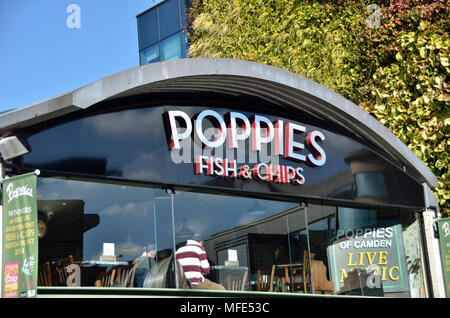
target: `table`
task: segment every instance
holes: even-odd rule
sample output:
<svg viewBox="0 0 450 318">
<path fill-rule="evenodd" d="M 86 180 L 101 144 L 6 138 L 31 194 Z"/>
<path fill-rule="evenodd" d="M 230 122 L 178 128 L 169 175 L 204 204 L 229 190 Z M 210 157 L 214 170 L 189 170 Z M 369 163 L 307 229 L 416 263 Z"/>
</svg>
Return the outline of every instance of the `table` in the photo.
<svg viewBox="0 0 450 318">
<path fill-rule="evenodd" d="M 214 265 L 216 266 L 211 266 L 211 269 L 220 270 L 225 270 L 223 269 L 230 270 L 241 270 L 248 271 L 248 267 L 236 266 L 230 266 L 218 265 Z"/>
<path fill-rule="evenodd" d="M 118 266 L 127 265 L 130 263 L 123 261 L 112 261 L 94 260 L 85 260 L 87 261 L 82 261 L 81 265 L 93 265 L 112 266 Z"/>
</svg>

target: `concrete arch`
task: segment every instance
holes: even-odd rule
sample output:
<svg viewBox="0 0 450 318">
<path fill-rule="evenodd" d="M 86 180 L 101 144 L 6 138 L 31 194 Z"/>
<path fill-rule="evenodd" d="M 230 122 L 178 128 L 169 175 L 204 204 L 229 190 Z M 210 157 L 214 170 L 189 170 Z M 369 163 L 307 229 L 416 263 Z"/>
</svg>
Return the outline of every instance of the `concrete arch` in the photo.
<svg viewBox="0 0 450 318">
<path fill-rule="evenodd" d="M 431 188 L 437 188 L 437 178 L 409 148 L 383 125 L 356 105 L 338 94 L 319 84 L 299 75 L 274 67 L 248 61 L 228 59 L 210 59 L 185 59 L 168 61 L 140 66 L 125 70 L 59 96 L 5 113 L 0 115 L 0 132 L 12 131 L 78 110 L 85 109 L 102 101 L 145 93 L 179 91 L 223 92 L 231 94 L 257 95 L 268 100 L 279 102 L 342 125 L 384 151 L 395 162 L 418 181 L 426 184 Z"/>
</svg>

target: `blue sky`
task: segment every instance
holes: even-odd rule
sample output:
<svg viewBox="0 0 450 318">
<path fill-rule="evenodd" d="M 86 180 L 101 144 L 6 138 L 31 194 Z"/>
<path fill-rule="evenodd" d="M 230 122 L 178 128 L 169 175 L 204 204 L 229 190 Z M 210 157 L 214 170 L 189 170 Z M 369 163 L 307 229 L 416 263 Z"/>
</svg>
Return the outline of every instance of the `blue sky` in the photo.
<svg viewBox="0 0 450 318">
<path fill-rule="evenodd" d="M 0 111 L 26 106 L 67 92 L 117 72 L 139 65 L 137 29 L 136 15 L 155 5 L 159 0 L 67 0 L 0 0 Z M 69 28 L 66 21 L 74 12 L 67 12 L 67 7 L 72 4 L 78 5 L 80 9 L 80 28 Z"/>
</svg>

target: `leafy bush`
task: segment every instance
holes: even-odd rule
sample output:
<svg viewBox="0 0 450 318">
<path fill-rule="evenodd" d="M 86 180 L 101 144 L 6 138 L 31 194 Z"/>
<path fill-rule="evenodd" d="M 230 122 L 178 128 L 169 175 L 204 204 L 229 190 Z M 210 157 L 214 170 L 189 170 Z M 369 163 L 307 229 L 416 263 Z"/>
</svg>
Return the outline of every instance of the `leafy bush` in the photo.
<svg viewBox="0 0 450 318">
<path fill-rule="evenodd" d="M 358 5 L 356 9 L 352 6 L 342 7 L 316 1 L 311 2 L 288 0 L 214 0 L 212 1 L 194 1 L 195 16 L 192 20 L 192 43 L 189 49 L 190 55 L 194 57 L 212 57 L 231 58 L 254 61 L 283 68 L 314 80 L 336 91 L 353 100 L 359 100 L 365 92 L 360 90 L 359 83 L 371 74 L 371 64 L 366 64 L 364 54 L 360 49 L 363 35 L 356 35 L 347 30 L 363 30 L 365 7 Z"/>
<path fill-rule="evenodd" d="M 190 15 L 190 57 L 216 57 L 248 60 L 276 66 L 309 78 L 337 92 L 355 103 L 374 116 L 410 147 L 438 177 L 439 185 L 435 192 L 439 200 L 442 212 L 450 217 L 450 205 L 448 160 L 449 146 L 449 95 L 448 86 L 449 64 L 448 20 L 449 6 L 446 0 L 409 0 L 377 1 L 379 7 L 371 5 L 371 1 L 341 0 L 334 1 L 278 0 L 194 0 Z"/>
<path fill-rule="evenodd" d="M 429 23 L 423 22 L 416 31 L 400 32 L 396 39 L 399 48 L 396 52 L 396 61 L 385 67 L 379 68 L 373 75 L 374 83 L 376 87 L 373 92 L 376 100 L 370 110 L 379 121 L 391 129 L 433 172 L 438 178 L 439 186 L 436 192 L 441 208 L 448 214 L 449 209 L 450 189 L 449 153 L 450 145 L 450 117 L 448 76 L 450 72 L 449 55 L 450 40 L 447 34 L 440 34 L 430 31 Z"/>
</svg>

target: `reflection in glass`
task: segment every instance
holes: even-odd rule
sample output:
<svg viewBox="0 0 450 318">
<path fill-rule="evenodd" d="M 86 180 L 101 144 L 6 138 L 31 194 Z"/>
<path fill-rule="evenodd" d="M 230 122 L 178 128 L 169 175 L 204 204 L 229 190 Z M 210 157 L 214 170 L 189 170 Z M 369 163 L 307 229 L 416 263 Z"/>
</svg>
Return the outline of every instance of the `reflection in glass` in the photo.
<svg viewBox="0 0 450 318">
<path fill-rule="evenodd" d="M 392 205 L 423 207 L 423 190 L 420 184 L 401 171 L 396 171 L 390 163 L 379 158 L 367 148 L 364 149 L 365 158 L 371 158 L 371 167 L 383 176 L 360 181 L 359 173 L 370 173 L 362 159 L 354 159 L 349 167 L 341 148 L 327 149 L 327 156 L 332 159 L 332 165 L 325 169 L 319 169 L 305 165 L 301 166 L 308 182 L 301 187 L 297 185 L 271 182 L 249 182 L 240 178 L 231 179 L 194 174 L 192 170 L 192 159 L 197 150 L 194 143 L 187 139 L 183 151 L 169 151 L 162 114 L 169 110 L 179 110 L 181 106 L 157 106 L 135 109 L 125 109 L 120 111 L 97 114 L 66 122 L 44 129 L 26 131 L 27 141 L 33 151 L 23 156 L 23 167 L 30 170 L 39 169 L 43 172 L 47 171 L 99 177 L 156 183 L 196 185 L 206 187 L 221 188 L 225 187 L 233 191 L 287 195 L 307 197 L 311 196 L 338 199 L 354 200 L 362 202 L 381 202 Z M 360 149 L 364 147 L 355 141 L 322 128 L 330 144 L 342 145 L 344 139 L 348 149 Z M 249 138 L 241 149 L 248 149 L 241 158 L 238 151 L 234 159 L 244 160 L 251 166 L 259 154 L 251 151 Z M 205 107 L 195 106 L 182 108 L 192 119 Z M 214 156 L 225 158 L 229 155 L 225 146 L 214 149 Z M 280 156 L 279 163 L 286 166 L 295 165 L 290 161 Z M 231 109 L 214 108 L 218 113 L 227 114 Z M 308 131 L 317 128 L 304 124 Z M 279 117 L 269 117 L 273 122 Z M 210 155 L 210 151 L 205 148 L 205 154 Z M 250 118 L 252 113 L 243 112 Z M 385 188 L 380 182 L 384 179 Z M 172 95 L 166 98 L 177 98 Z M 386 198 L 379 197 L 387 194 Z"/>
<path fill-rule="evenodd" d="M 167 196 L 163 190 L 123 185 L 109 184 L 45 178 L 39 178 L 38 185 L 38 207 L 40 218 L 46 221 L 47 227 L 46 235 L 39 240 L 39 263 L 51 263 L 71 255 L 78 264 L 82 265 L 82 277 L 81 286 L 95 286 L 101 278 L 100 274 L 112 265 L 130 265 L 145 253 L 154 250 L 158 253 L 154 256 L 155 261 L 159 261 L 170 255 L 173 248 L 173 239 L 171 232 L 157 226 L 156 221 L 165 224 L 171 224 L 170 201 L 162 199 Z M 105 246 L 112 246 L 109 253 L 105 252 Z"/>
<path fill-rule="evenodd" d="M 172 34 L 180 30 L 180 18 L 179 13 L 178 0 L 166 0 L 165 2 L 158 6 L 159 23 L 160 33 L 160 38 L 163 39 Z"/>
<path fill-rule="evenodd" d="M 108 286 L 162 288 L 189 288 L 184 273 L 176 270 L 173 253 L 189 240 L 203 241 L 210 269 L 205 278 L 222 285 L 226 290 L 279 292 L 288 293 L 325 293 L 330 294 L 411 297 L 427 297 L 427 292 L 423 269 L 419 222 L 414 214 L 396 211 L 359 209 L 310 204 L 306 205 L 289 202 L 181 191 L 171 192 L 155 188 L 51 178 L 38 178 L 38 215 L 42 230 L 39 239 L 39 264 L 49 263 L 56 270 L 57 262 L 70 256 L 81 269 L 80 286 Z M 52 286 L 68 286 L 54 277 Z"/>
<path fill-rule="evenodd" d="M 181 31 L 181 45 L 182 49 L 181 50 L 182 54 L 182 58 L 187 58 L 188 56 L 188 46 L 189 48 L 187 33 L 186 29 L 185 29 Z"/>
<path fill-rule="evenodd" d="M 181 28 L 185 28 L 187 27 L 187 23 L 188 11 L 191 6 L 191 0 L 179 0 L 180 19 L 181 21 Z"/>
<path fill-rule="evenodd" d="M 386 183 L 384 177 L 384 172 L 359 172 L 354 175 L 356 183 L 357 192 L 357 196 L 360 197 L 368 196 L 373 198 L 382 200 L 388 198 L 389 196 Z"/>
<path fill-rule="evenodd" d="M 178 59 L 182 58 L 181 53 L 181 48 L 180 33 L 177 33 L 162 41 L 161 42 L 161 57 L 163 61 Z"/>
<path fill-rule="evenodd" d="M 144 187 L 49 178 L 38 178 L 38 204 L 40 218 L 48 224 L 46 233 L 39 241 L 39 263 L 55 264 L 59 260 L 71 255 L 76 263 L 81 266 L 81 286 L 121 286 L 119 280 L 119 268 L 123 274 L 128 265 L 136 269 L 133 284 L 125 285 L 129 287 L 164 288 L 175 288 L 180 285 L 180 276 L 174 271 L 173 252 L 189 240 L 203 240 L 211 269 L 206 278 L 223 285 L 227 290 L 290 292 L 304 292 L 302 264 L 307 251 L 305 233 L 305 212 L 303 207 L 295 203 L 178 191 L 167 195 L 165 190 Z M 105 275 L 112 270 L 116 270 L 110 285 L 105 285 Z M 66 285 L 55 281 L 54 285 Z"/>
<path fill-rule="evenodd" d="M 308 209 L 307 217 L 308 221 L 308 236 L 310 244 L 311 274 L 313 289 L 315 293 L 330 293 L 340 295 L 386 296 L 393 297 L 425 297 L 426 289 L 423 280 L 423 271 L 419 232 L 416 220 L 413 213 L 400 213 L 396 211 L 371 210 L 311 205 Z M 415 281 L 415 286 L 411 282 L 411 276 Z"/>
<path fill-rule="evenodd" d="M 376 224 L 377 220 L 377 215 L 376 210 L 358 209 L 352 208 L 338 207 L 338 214 L 337 212 L 339 228 L 340 232 L 345 232 L 349 230 L 363 227 L 372 224 Z"/>
<path fill-rule="evenodd" d="M 142 15 L 138 17 L 138 25 L 139 45 L 139 49 L 141 50 L 159 41 L 158 22 L 157 14 L 156 10 L 150 10 Z"/>
<path fill-rule="evenodd" d="M 304 292 L 302 263 L 306 249 L 306 239 L 297 232 L 305 228 L 303 207 L 295 203 L 186 192 L 178 192 L 174 198 L 175 226 L 177 247 L 184 245 L 187 239 L 202 240 L 208 256 L 208 260 L 213 270 L 205 277 L 214 282 L 219 283 L 228 290 L 287 292 Z M 238 281 L 238 287 L 232 285 L 232 281 Z"/>
<path fill-rule="evenodd" d="M 146 64 L 152 63 L 161 61 L 160 60 L 159 49 L 159 44 L 155 44 L 155 45 L 149 47 L 145 49 L 140 52 L 140 57 L 141 65 Z"/>
</svg>

